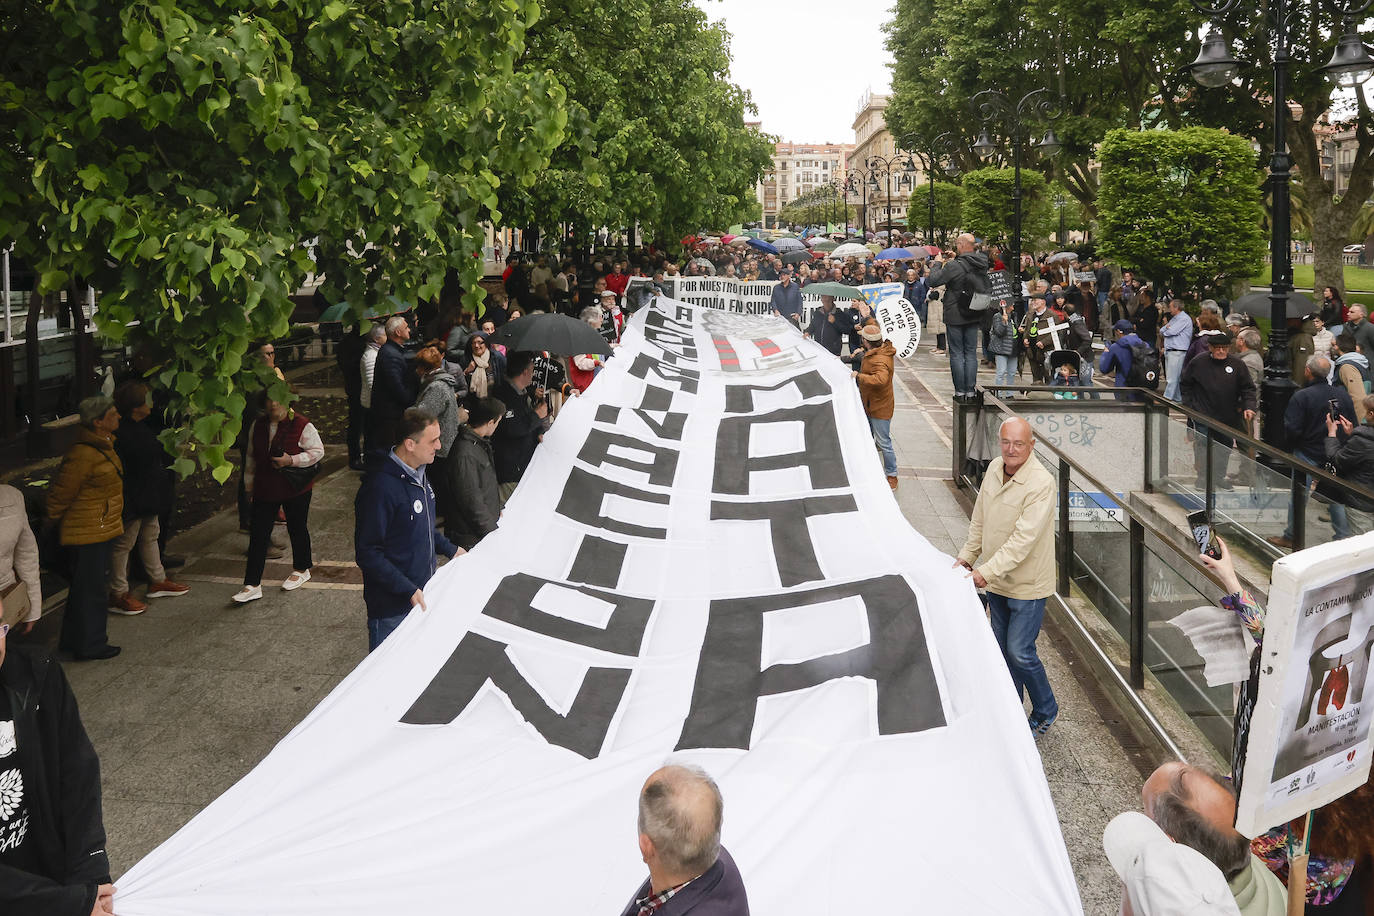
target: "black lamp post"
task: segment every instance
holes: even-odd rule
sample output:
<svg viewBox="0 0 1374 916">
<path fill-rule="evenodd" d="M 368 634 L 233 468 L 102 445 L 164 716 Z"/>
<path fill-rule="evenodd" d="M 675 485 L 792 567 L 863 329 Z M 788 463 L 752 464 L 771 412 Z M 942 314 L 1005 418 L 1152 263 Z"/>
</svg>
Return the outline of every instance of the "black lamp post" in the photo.
<svg viewBox="0 0 1374 916">
<path fill-rule="evenodd" d="M 876 191 L 876 180 L 880 175 L 885 181 L 886 207 L 887 216 L 886 247 L 891 247 L 892 217 L 892 173 L 900 167 L 898 178 L 898 189 L 900 190 L 905 186 L 909 190 L 911 183 L 911 174 L 915 169 L 915 164 L 909 154 L 898 152 L 891 157 L 871 156 L 865 164 L 873 176 Z"/>
<path fill-rule="evenodd" d="M 973 147 L 974 152 L 986 160 L 997 150 L 988 129 L 996 121 L 1001 120 L 1009 135 L 1014 165 L 1012 258 L 1008 261 L 1015 298 L 1015 311 L 1018 316 L 1024 314 L 1025 305 L 1019 280 L 1021 262 L 1022 226 L 1021 149 L 1026 133 L 1026 119 L 1034 113 L 1046 121 L 1054 121 L 1063 115 L 1062 100 L 1052 96 L 1049 89 L 1043 88 L 1029 92 L 1013 105 L 1008 97 L 995 90 L 985 90 L 973 96 L 970 105 L 983 122 L 983 128 Z M 1062 146 L 1051 128 L 1035 146 L 1047 158 L 1056 154 Z"/>
<path fill-rule="evenodd" d="M 954 160 L 953 132 L 946 131 L 928 142 L 924 150 L 918 150 L 913 153 L 920 161 L 928 176 L 928 210 L 927 245 L 935 245 L 935 171 L 942 170 L 947 177 L 952 179 L 958 176 L 959 170 Z"/>
<path fill-rule="evenodd" d="M 1293 287 L 1291 243 L 1291 159 L 1287 150 L 1285 126 L 1289 118 L 1287 93 L 1288 81 L 1290 15 L 1287 0 L 1275 0 L 1270 10 L 1273 17 L 1275 50 L 1273 61 L 1273 144 L 1268 183 L 1272 198 L 1271 235 L 1271 327 L 1268 356 L 1261 393 L 1264 441 L 1277 448 L 1287 448 L 1284 421 L 1286 407 L 1297 386 L 1291 379 L 1287 341 L 1287 298 Z M 1372 5 L 1369 0 L 1359 5 L 1336 7 L 1343 20 L 1343 33 L 1329 62 L 1320 69 L 1342 86 L 1350 89 L 1368 79 L 1374 68 L 1374 63 L 1352 23 Z M 1233 56 L 1220 26 L 1214 22 L 1196 60 L 1185 68 L 1203 88 L 1221 88 L 1231 83 L 1240 68 L 1249 64 Z M 1215 19 L 1236 10 L 1240 0 L 1229 0 L 1214 8 L 1193 2 L 1195 9 Z"/>
<path fill-rule="evenodd" d="M 861 188 L 862 197 L 861 214 L 861 232 L 866 232 L 868 220 L 868 192 L 870 183 L 876 181 L 873 175 L 869 170 L 853 168 L 847 171 L 849 175 L 847 188 L 847 192 L 856 190 L 856 182 Z"/>
</svg>

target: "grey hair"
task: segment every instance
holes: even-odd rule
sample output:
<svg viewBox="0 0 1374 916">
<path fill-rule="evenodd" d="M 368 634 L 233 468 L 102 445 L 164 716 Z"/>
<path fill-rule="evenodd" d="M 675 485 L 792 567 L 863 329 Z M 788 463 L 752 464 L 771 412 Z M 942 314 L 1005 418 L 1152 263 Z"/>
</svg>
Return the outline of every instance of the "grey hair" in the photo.
<svg viewBox="0 0 1374 916">
<path fill-rule="evenodd" d="M 599 306 L 590 306 L 583 309 L 580 314 L 580 318 L 585 322 L 593 318 L 604 319 L 604 314 L 602 310 Z"/>
<path fill-rule="evenodd" d="M 1233 312 L 1226 316 L 1225 323 L 1229 325 L 1240 326 L 1247 326 L 1247 318 L 1243 313 Z"/>
<path fill-rule="evenodd" d="M 385 328 L 382 323 L 375 323 L 370 328 L 368 334 L 369 339 L 376 342 L 383 342 L 387 336 Z"/>
<path fill-rule="evenodd" d="M 1200 305 L 1200 310 L 1203 312 L 1212 312 L 1221 315 L 1221 311 L 1217 302 L 1212 299 L 1204 299 Z"/>
<path fill-rule="evenodd" d="M 1330 374 L 1331 368 L 1331 364 L 1329 359 L 1325 357 L 1317 355 L 1313 355 L 1307 359 L 1305 364 L 1307 369 L 1311 372 L 1314 378 L 1321 379 L 1327 378 Z"/>
<path fill-rule="evenodd" d="M 110 409 L 115 408 L 115 403 L 112 398 L 103 394 L 96 394 L 83 399 L 78 406 L 79 421 L 82 426 L 93 429 L 95 421 L 104 417 Z"/>
<path fill-rule="evenodd" d="M 1033 442 L 1034 436 L 1034 431 L 1028 421 L 1018 415 L 1009 415 L 999 425 L 999 439 L 1001 436 L 1007 424 L 1017 421 L 1025 422 L 1030 433 Z"/>
<path fill-rule="evenodd" d="M 394 315 L 387 319 L 385 323 L 385 332 L 387 336 L 391 336 L 401 327 L 407 324 L 405 318 L 399 315 Z"/>
<path fill-rule="evenodd" d="M 1262 339 L 1260 333 L 1256 328 L 1251 327 L 1247 327 L 1239 332 L 1238 337 L 1245 345 L 1247 349 L 1258 351 L 1262 344 Z"/>
<path fill-rule="evenodd" d="M 717 784 L 705 770 L 697 766 L 673 764 L 664 768 L 665 772 L 645 785 L 639 801 L 638 828 L 640 833 L 648 836 L 658 854 L 669 868 L 696 876 L 702 874 L 714 864 L 719 855 L 721 830 L 723 818 L 723 798 Z M 682 791 L 692 784 L 708 790 L 712 799 L 710 810 L 704 821 Z"/>
<path fill-rule="evenodd" d="M 1365 317 L 1367 314 L 1366 310 L 1362 304 L 1355 303 L 1348 306 L 1348 313 L 1352 314 L 1358 312 L 1358 317 Z"/>
<path fill-rule="evenodd" d="M 1183 780 L 1184 774 L 1190 770 L 1209 778 L 1235 798 L 1235 789 L 1227 780 L 1210 771 L 1194 767 L 1181 767 L 1165 789 L 1153 801 L 1150 817 L 1173 840 L 1197 851 L 1218 867 L 1229 882 L 1249 865 L 1250 851 L 1249 840 L 1234 830 L 1219 831 L 1205 818 L 1188 804 L 1190 797 Z"/>
</svg>

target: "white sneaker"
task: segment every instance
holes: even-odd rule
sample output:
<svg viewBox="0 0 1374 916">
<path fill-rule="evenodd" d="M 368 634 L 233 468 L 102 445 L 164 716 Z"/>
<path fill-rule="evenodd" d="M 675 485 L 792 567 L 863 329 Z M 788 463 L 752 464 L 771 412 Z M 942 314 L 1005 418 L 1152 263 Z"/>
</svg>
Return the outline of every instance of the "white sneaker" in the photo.
<svg viewBox="0 0 1374 916">
<path fill-rule="evenodd" d="M 311 576 L 309 570 L 303 571 L 293 571 L 282 584 L 282 589 L 286 591 L 291 591 L 297 589 L 310 580 Z"/>
<path fill-rule="evenodd" d="M 260 585 L 252 586 L 245 585 L 239 592 L 232 596 L 233 601 L 241 604 L 260 599 L 263 595 L 262 590 Z"/>
</svg>

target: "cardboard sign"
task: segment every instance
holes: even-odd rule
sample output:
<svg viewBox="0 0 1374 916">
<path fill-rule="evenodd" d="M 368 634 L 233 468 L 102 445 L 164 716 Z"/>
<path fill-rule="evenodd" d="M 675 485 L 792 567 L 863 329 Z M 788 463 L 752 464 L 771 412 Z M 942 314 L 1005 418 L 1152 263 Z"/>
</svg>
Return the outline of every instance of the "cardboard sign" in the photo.
<svg viewBox="0 0 1374 916">
<path fill-rule="evenodd" d="M 1318 546 L 1287 556 L 1274 564 L 1261 653 L 1259 687 L 1250 726 L 1235 829 L 1251 837 L 1334 800 L 1367 782 L 1370 771 L 1370 731 L 1374 713 L 1374 668 L 1371 664 L 1374 631 L 1374 533 Z"/>
</svg>

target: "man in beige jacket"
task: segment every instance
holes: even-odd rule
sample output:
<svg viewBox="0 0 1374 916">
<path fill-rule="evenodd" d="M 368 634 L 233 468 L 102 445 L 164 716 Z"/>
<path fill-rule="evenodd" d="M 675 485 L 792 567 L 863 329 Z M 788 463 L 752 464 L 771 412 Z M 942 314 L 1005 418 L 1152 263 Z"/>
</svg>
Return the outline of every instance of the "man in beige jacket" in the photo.
<svg viewBox="0 0 1374 916">
<path fill-rule="evenodd" d="M 1033 455 L 1033 432 L 1025 419 L 1013 417 L 1003 421 L 999 433 L 1001 456 L 988 466 L 971 518 L 968 537 L 954 565 L 964 567 L 978 588 L 985 589 L 993 630 L 1020 698 L 1029 693 L 1033 707 L 1028 723 L 1036 737 L 1044 734 L 1057 717 L 1058 706 L 1035 645 L 1041 627 L 1046 601 L 1055 588 L 1055 557 L 1051 522 L 1056 504 L 1056 481 Z"/>
</svg>

